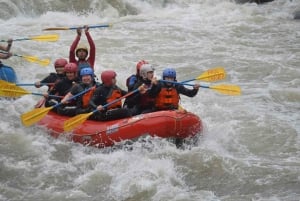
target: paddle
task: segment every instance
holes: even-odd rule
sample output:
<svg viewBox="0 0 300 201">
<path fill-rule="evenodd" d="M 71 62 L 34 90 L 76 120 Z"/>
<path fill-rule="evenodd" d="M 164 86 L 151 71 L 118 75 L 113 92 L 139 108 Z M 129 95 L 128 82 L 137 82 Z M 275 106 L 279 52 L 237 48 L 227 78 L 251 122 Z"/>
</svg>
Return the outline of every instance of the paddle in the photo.
<svg viewBox="0 0 300 201">
<path fill-rule="evenodd" d="M 25 95 L 29 94 L 43 96 L 45 95 L 41 93 L 38 93 L 30 92 L 20 87 L 13 85 L 14 84 L 2 85 L 0 83 L 0 96 L 12 98 L 16 98 Z M 62 98 L 63 98 L 62 96 L 48 95 L 49 97 Z"/>
<path fill-rule="evenodd" d="M 21 57 L 22 58 L 30 62 L 37 63 L 43 66 L 46 66 L 50 64 L 50 60 L 48 59 L 42 59 L 42 60 L 35 56 L 21 55 L 14 54 L 13 56 Z"/>
<path fill-rule="evenodd" d="M 206 71 L 197 77 L 189 80 L 183 81 L 181 82 L 182 84 L 185 83 L 196 80 L 199 80 L 209 82 L 213 82 L 221 80 L 226 78 L 226 73 L 224 68 L 222 67 L 217 67 L 210 69 Z M 178 109 L 184 111 L 185 111 L 184 107 L 181 105 L 179 105 Z"/>
<path fill-rule="evenodd" d="M 20 57 L 30 62 L 35 62 L 43 66 L 46 66 L 50 64 L 50 60 L 49 59 L 45 59 L 41 60 L 37 57 L 36 56 L 20 55 L 14 54 L 11 56 L 15 56 Z M 4 54 L 8 54 L 8 52 L 2 51 L 0 51 L 0 53 Z"/>
<path fill-rule="evenodd" d="M 58 27 L 46 28 L 42 30 L 45 31 L 49 31 L 64 30 L 75 30 L 79 28 L 83 29 L 85 27 L 81 26 L 76 26 L 78 27 Z M 113 25 L 109 24 L 106 24 L 102 25 L 97 25 L 87 26 L 90 28 L 101 28 L 110 27 Z"/>
<path fill-rule="evenodd" d="M 180 83 L 184 83 L 196 80 L 199 80 L 209 82 L 213 82 L 221 80 L 226 78 L 226 73 L 223 67 L 217 67 L 210 69 L 206 71 L 197 77 L 189 80 L 186 80 Z"/>
<path fill-rule="evenodd" d="M 90 116 L 98 111 L 97 109 L 96 109 L 91 112 L 83 114 L 80 114 L 73 117 L 69 119 L 64 122 L 64 131 L 70 131 L 72 130 L 81 124 L 89 118 L 87 117 L 91 117 Z M 127 97 L 133 94 L 138 91 L 140 90 L 138 89 L 136 89 L 119 98 L 115 100 L 104 105 L 102 106 L 105 108 Z"/>
<path fill-rule="evenodd" d="M 35 83 L 13 83 L 2 80 L 0 80 L 0 89 L 2 85 L 6 86 L 7 85 L 24 86 L 35 86 Z M 53 85 L 56 83 L 40 83 L 40 85 Z"/>
<path fill-rule="evenodd" d="M 35 86 L 35 83 L 17 83 L 14 85 L 19 86 Z M 56 83 L 41 83 L 38 85 L 51 86 L 55 84 Z"/>
<path fill-rule="evenodd" d="M 59 106 L 63 104 L 64 103 L 58 103 L 55 105 L 50 107 L 42 108 L 36 108 L 28 112 L 21 115 L 21 120 L 24 126 L 29 126 L 41 120 L 50 110 Z M 79 93 L 68 99 L 66 100 L 69 101 L 87 92 L 93 88 L 94 87 L 91 87 Z"/>
<path fill-rule="evenodd" d="M 13 39 L 13 41 L 17 41 L 30 40 L 38 41 L 47 42 L 54 42 L 58 40 L 59 39 L 59 35 L 55 34 L 51 34 L 53 35 L 42 35 L 29 37 L 25 38 Z M 8 42 L 5 40 L 1 40 L 1 42 Z"/>
<path fill-rule="evenodd" d="M 215 90 L 222 94 L 231 95 L 239 95 L 241 94 L 241 90 L 239 86 L 226 84 L 221 84 L 219 85 L 210 86 L 204 85 L 200 85 L 200 87 L 205 88 L 207 88 Z M 194 86 L 194 84 L 190 84 L 182 82 L 176 82 L 164 80 L 158 80 L 161 82 L 165 82 L 175 84 L 191 86 Z"/>
</svg>

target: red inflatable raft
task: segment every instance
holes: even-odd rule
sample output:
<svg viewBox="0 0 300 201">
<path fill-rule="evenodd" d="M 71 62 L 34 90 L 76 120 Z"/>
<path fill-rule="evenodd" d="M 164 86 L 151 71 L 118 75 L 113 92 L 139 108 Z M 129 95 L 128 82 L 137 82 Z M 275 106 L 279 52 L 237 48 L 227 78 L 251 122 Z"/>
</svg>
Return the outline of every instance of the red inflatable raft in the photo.
<svg viewBox="0 0 300 201">
<path fill-rule="evenodd" d="M 164 138 L 176 138 L 183 139 L 192 137 L 202 132 L 202 123 L 199 117 L 194 114 L 189 112 L 176 110 L 177 111 L 161 111 L 139 115 L 123 119 L 103 122 L 97 121 L 87 120 L 82 124 L 70 133 L 63 132 L 63 124 L 69 117 L 59 115 L 51 111 L 37 124 L 44 126 L 49 129 L 51 136 L 58 137 L 63 135 L 69 138 L 70 140 L 87 145 L 99 147 L 107 147 L 126 140 L 135 140 L 142 136 L 149 135 Z"/>
</svg>

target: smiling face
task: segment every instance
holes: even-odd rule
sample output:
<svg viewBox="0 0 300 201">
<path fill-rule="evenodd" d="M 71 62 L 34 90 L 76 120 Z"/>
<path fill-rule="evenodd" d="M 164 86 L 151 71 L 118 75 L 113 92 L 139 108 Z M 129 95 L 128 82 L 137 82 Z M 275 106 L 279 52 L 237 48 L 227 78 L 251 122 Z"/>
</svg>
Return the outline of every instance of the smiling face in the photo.
<svg viewBox="0 0 300 201">
<path fill-rule="evenodd" d="M 64 74 L 64 66 L 55 66 L 56 73 L 59 74 Z"/>
<path fill-rule="evenodd" d="M 71 72 L 66 72 L 66 75 L 67 79 L 71 80 L 75 80 L 76 76 L 77 78 L 77 73 Z"/>
<path fill-rule="evenodd" d="M 87 84 L 88 84 L 92 83 L 92 79 L 91 75 L 84 75 L 80 78 L 82 79 L 82 83 Z"/>
</svg>

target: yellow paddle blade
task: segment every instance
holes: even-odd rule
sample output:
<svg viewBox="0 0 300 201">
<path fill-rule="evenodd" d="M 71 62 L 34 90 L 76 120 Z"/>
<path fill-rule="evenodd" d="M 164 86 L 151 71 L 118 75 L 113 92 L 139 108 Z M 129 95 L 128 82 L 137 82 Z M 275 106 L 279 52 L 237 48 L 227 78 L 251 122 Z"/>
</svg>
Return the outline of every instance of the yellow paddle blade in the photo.
<svg viewBox="0 0 300 201">
<path fill-rule="evenodd" d="M 186 109 L 181 105 L 179 105 L 178 108 L 179 111 L 186 111 Z"/>
<path fill-rule="evenodd" d="M 87 118 L 93 114 L 93 112 L 89 112 L 91 113 L 81 114 L 77 115 L 69 119 L 64 122 L 64 131 L 70 131 L 72 130 L 83 123 L 83 122 L 87 120 Z"/>
<path fill-rule="evenodd" d="M 225 71 L 223 67 L 215 67 L 217 68 L 210 69 L 206 71 L 202 74 L 196 78 L 196 80 L 200 80 L 208 82 L 212 82 L 221 80 L 226 78 L 226 74 Z"/>
<path fill-rule="evenodd" d="M 15 83 L 8 82 L 4 80 L 0 80 L 0 88 L 6 87 L 6 85 L 15 85 Z"/>
<path fill-rule="evenodd" d="M 48 66 L 50 64 L 50 60 L 48 59 L 42 59 L 44 60 L 39 60 L 36 62 L 43 66 Z"/>
<path fill-rule="evenodd" d="M 41 120 L 53 107 L 52 105 L 52 107 L 42 108 L 37 108 L 30 111 L 21 115 L 21 120 L 23 125 L 28 127 Z"/>
<path fill-rule="evenodd" d="M 209 88 L 213 89 L 219 92 L 220 93 L 228 95 L 239 95 L 241 94 L 241 90 L 239 86 L 234 85 L 222 84 L 223 85 L 210 86 Z"/>
<path fill-rule="evenodd" d="M 48 42 L 54 42 L 58 40 L 59 39 L 59 35 L 57 34 L 53 34 L 51 35 L 42 35 L 30 37 L 31 40 L 41 41 Z"/>
<path fill-rule="evenodd" d="M 50 28 L 46 28 L 42 30 L 45 31 L 50 31 L 63 30 L 68 30 L 71 28 L 67 27 L 52 27 Z"/>
<path fill-rule="evenodd" d="M 0 83 L 0 96 L 7 97 L 16 98 L 26 94 L 31 94 L 31 92 L 29 92 L 20 87 L 17 86 L 12 84 L 2 85 Z"/>
<path fill-rule="evenodd" d="M 37 62 L 39 60 L 38 57 L 34 56 L 24 55 L 26 56 L 21 56 L 21 57 L 30 62 Z"/>
<path fill-rule="evenodd" d="M 50 60 L 49 59 L 45 59 L 41 60 L 37 57 L 35 56 L 30 56 L 26 55 L 21 57 L 30 62 L 35 62 L 43 66 L 46 66 L 50 64 Z"/>
</svg>

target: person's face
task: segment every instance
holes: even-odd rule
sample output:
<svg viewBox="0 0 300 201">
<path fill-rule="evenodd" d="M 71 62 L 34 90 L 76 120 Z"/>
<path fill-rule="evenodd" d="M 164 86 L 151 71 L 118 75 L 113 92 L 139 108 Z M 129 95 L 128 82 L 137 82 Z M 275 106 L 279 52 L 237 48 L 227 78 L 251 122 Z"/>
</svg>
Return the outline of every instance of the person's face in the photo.
<svg viewBox="0 0 300 201">
<path fill-rule="evenodd" d="M 70 72 L 66 72 L 66 75 L 67 79 L 72 80 L 74 80 L 76 78 L 77 74 L 78 73 Z"/>
<path fill-rule="evenodd" d="M 62 66 L 55 66 L 56 73 L 59 74 L 64 74 L 64 67 Z"/>
<path fill-rule="evenodd" d="M 86 84 L 90 84 L 92 81 L 92 77 L 89 75 L 83 75 L 81 78 L 83 83 Z"/>
<path fill-rule="evenodd" d="M 170 81 L 174 81 L 176 80 L 172 77 L 165 77 L 165 80 Z"/>
<path fill-rule="evenodd" d="M 147 78 L 148 80 L 152 80 L 153 76 L 154 76 L 154 72 L 153 71 L 149 71 L 148 73 L 147 71 Z"/>
<path fill-rule="evenodd" d="M 175 80 L 175 78 L 169 77 L 164 77 L 164 80 L 174 82 Z M 172 83 L 168 82 L 167 81 L 167 85 L 172 85 Z"/>
<path fill-rule="evenodd" d="M 115 76 L 112 80 L 112 85 L 116 85 L 117 81 Z"/>
<path fill-rule="evenodd" d="M 77 52 L 77 57 L 81 60 L 85 59 L 87 56 L 87 52 L 85 50 L 81 49 L 80 48 Z"/>
</svg>

